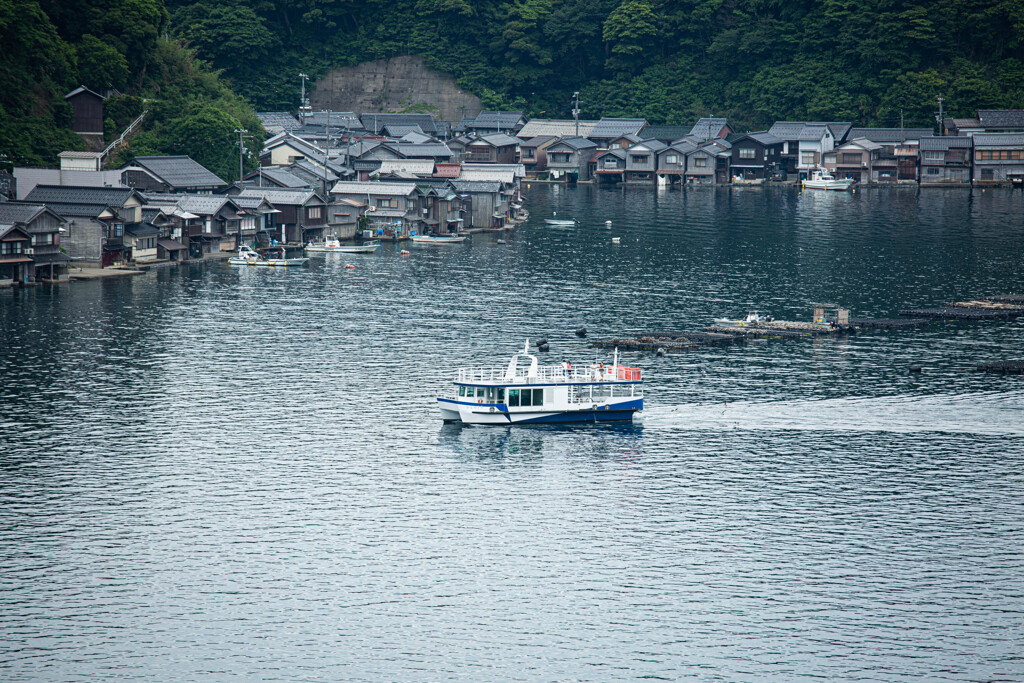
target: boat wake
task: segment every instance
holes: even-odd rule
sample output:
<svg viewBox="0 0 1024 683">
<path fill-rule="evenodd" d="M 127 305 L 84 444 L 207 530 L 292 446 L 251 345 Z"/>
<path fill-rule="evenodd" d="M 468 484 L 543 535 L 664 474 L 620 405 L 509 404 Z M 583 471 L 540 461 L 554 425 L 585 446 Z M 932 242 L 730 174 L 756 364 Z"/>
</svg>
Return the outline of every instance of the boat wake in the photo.
<svg viewBox="0 0 1024 683">
<path fill-rule="evenodd" d="M 694 403 L 671 406 L 649 406 L 642 417 L 645 429 L 714 430 L 786 430 L 828 432 L 889 432 L 902 433 L 929 432 L 1024 436 L 1024 391 L 949 395 L 901 396 L 765 402 Z"/>
</svg>

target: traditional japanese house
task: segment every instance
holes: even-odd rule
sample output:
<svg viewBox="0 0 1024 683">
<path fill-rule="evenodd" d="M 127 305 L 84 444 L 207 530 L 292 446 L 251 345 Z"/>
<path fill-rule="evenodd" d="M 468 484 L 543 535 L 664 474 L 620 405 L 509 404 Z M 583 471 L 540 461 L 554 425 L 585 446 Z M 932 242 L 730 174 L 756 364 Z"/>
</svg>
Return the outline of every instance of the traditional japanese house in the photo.
<svg viewBox="0 0 1024 683">
<path fill-rule="evenodd" d="M 669 146 L 664 143 L 653 139 L 635 144 L 626 150 L 626 167 L 624 182 L 631 183 L 654 183 L 657 169 L 658 152 Z"/>
<path fill-rule="evenodd" d="M 973 143 L 972 137 L 962 136 L 944 136 L 942 137 L 922 137 L 919 142 L 920 154 L 920 181 L 922 185 L 937 184 L 945 185 L 954 184 L 971 184 L 971 162 Z"/>
<path fill-rule="evenodd" d="M 668 145 L 656 152 L 657 162 L 656 178 L 659 185 L 670 185 L 681 184 L 685 178 L 687 163 L 687 154 L 697 149 L 691 142 L 681 142 Z"/>
<path fill-rule="evenodd" d="M 496 133 L 480 137 L 467 144 L 463 157 L 463 161 L 474 163 L 497 163 L 502 164 L 515 163 L 521 140 L 509 135 Z"/>
<path fill-rule="evenodd" d="M 275 210 L 273 227 L 264 228 L 272 237 L 285 244 L 306 244 L 312 241 L 321 241 L 327 224 L 328 202 L 319 191 L 310 189 L 294 190 L 266 188 L 262 189 L 248 187 L 237 195 L 241 197 L 261 197 L 271 203 Z M 250 230 L 254 236 L 259 227 L 257 217 L 242 213 L 245 224 L 243 236 L 247 238 Z"/>
<path fill-rule="evenodd" d="M 849 141 L 824 154 L 823 161 L 823 166 L 837 178 L 846 178 L 854 180 L 860 183 L 874 182 L 871 175 L 874 157 L 885 148 L 881 145 L 864 138 L 858 138 Z"/>
<path fill-rule="evenodd" d="M 32 266 L 28 275 L 29 281 L 43 281 L 66 280 L 68 276 L 68 265 L 70 258 L 61 251 L 61 233 L 66 223 L 65 219 L 43 204 L 34 204 L 19 202 L 0 201 L 0 224 L 14 225 L 22 229 L 30 238 L 30 242 L 24 253 L 32 259 Z"/>
<path fill-rule="evenodd" d="M 552 179 L 570 182 L 585 181 L 590 179 L 590 161 L 598 147 L 596 143 L 588 139 L 580 137 L 562 138 L 547 148 L 547 157 L 549 173 Z"/>
<path fill-rule="evenodd" d="M 865 138 L 882 146 L 874 155 L 871 169 L 872 182 L 885 183 L 901 182 L 908 183 L 918 181 L 919 140 L 923 137 L 932 137 L 933 129 L 915 128 L 854 128 L 849 131 L 848 139 Z"/>
<path fill-rule="evenodd" d="M 973 135 L 973 181 L 980 184 L 1014 182 L 1020 182 L 1024 177 L 1024 133 L 1004 133 L 994 134 L 984 133 Z"/>
<path fill-rule="evenodd" d="M 639 136 L 640 133 L 647 124 L 646 119 L 636 118 L 626 118 L 602 117 L 586 137 L 596 143 L 598 149 L 607 149 L 612 141 L 627 135 Z"/>
<path fill-rule="evenodd" d="M 136 157 L 129 166 L 122 170 L 121 181 L 123 185 L 148 192 L 210 194 L 215 190 L 228 184 L 226 182 L 186 155 L 178 156 L 158 156 Z"/>
<path fill-rule="evenodd" d="M 593 175 L 600 184 L 612 184 L 621 182 L 624 178 L 625 172 L 627 151 L 617 148 L 597 152 L 593 158 Z"/>
<path fill-rule="evenodd" d="M 760 183 L 771 177 L 772 173 L 781 169 L 783 140 L 765 131 L 746 134 L 732 141 L 730 165 L 733 182 L 740 183 Z"/>
<path fill-rule="evenodd" d="M 559 140 L 556 136 L 542 135 L 521 142 L 519 146 L 520 153 L 518 161 L 523 164 L 527 176 L 533 177 L 547 170 L 547 148 Z"/>
<path fill-rule="evenodd" d="M 332 188 L 331 193 L 336 202 L 353 202 L 366 205 L 362 215 L 366 219 L 367 227 L 376 236 L 398 239 L 407 237 L 414 232 L 418 234 L 423 232 L 425 224 L 419 204 L 416 181 L 391 182 L 339 182 Z"/>
<path fill-rule="evenodd" d="M 0 287 L 25 283 L 29 280 L 32 269 L 32 257 L 25 252 L 30 249 L 30 237 L 26 231 L 17 225 L 0 221 Z"/>
</svg>

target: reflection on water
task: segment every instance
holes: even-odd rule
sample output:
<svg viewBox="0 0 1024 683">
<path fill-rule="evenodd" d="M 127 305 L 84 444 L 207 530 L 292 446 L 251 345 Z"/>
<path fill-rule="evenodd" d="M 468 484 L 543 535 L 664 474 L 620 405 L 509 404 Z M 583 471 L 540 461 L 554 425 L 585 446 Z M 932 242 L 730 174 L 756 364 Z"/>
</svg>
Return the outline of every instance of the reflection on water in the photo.
<svg viewBox="0 0 1024 683">
<path fill-rule="evenodd" d="M 661 329 L 701 329 L 714 317 L 759 309 L 780 318 L 808 319 L 810 301 L 836 301 L 864 316 L 892 316 L 898 309 L 1024 289 L 1024 194 L 1006 191 L 863 189 L 847 195 L 750 188 L 569 188 L 535 185 L 527 190 L 533 220 L 505 238 L 482 234 L 457 247 L 312 258 L 308 267 L 283 271 L 200 264 L 158 269 L 140 277 L 0 292 L 0 680 L 199 679 L 378 680 L 1022 680 L 1024 628 L 1024 387 L 1021 379 L 973 372 L 979 362 L 1021 357 L 1024 320 L 931 324 L 919 330 L 712 347 L 675 355 L 623 354 L 646 374 L 645 415 L 638 424 L 493 428 L 442 425 L 432 399 L 458 366 L 503 363 L 527 339 L 548 338 L 547 363 L 607 358 L 573 333 L 584 325 L 594 339 Z M 542 220 L 553 212 L 581 220 L 577 228 L 549 229 Z"/>
</svg>

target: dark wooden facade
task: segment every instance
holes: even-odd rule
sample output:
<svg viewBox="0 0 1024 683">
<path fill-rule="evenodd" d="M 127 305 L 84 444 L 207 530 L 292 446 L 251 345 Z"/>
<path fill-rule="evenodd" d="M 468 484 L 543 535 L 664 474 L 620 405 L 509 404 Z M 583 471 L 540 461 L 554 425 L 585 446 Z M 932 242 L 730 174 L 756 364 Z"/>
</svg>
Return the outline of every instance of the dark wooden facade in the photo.
<svg viewBox="0 0 1024 683">
<path fill-rule="evenodd" d="M 73 109 L 73 115 L 72 130 L 77 133 L 84 134 L 103 134 L 104 127 L 103 122 L 103 105 L 104 97 L 84 87 L 80 86 L 64 97 L 70 103 Z"/>
</svg>

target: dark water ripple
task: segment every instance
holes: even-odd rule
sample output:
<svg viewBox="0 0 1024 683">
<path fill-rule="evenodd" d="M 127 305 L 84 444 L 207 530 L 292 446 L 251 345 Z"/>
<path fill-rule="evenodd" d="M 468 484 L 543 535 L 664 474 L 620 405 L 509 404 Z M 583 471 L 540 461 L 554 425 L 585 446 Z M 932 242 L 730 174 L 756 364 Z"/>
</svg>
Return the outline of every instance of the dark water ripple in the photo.
<svg viewBox="0 0 1024 683">
<path fill-rule="evenodd" d="M 715 316 L 759 308 L 780 317 L 806 318 L 810 300 L 836 300 L 862 315 L 891 316 L 899 308 L 1024 289 L 1024 231 L 1021 192 L 867 190 L 846 196 L 742 188 L 665 192 L 534 187 L 528 190 L 534 218 L 500 245 L 484 235 L 461 247 L 347 258 L 315 258 L 308 269 L 284 273 L 242 271 L 218 264 L 159 270 L 136 279 L 0 292 L 0 676 L 4 680 L 426 680 L 987 681 L 1024 679 L 1024 386 L 1019 380 L 969 372 L 976 362 L 1022 356 L 1023 321 L 936 324 L 911 332 L 875 332 L 833 340 L 754 343 L 660 358 L 625 354 L 648 374 L 648 409 L 641 424 L 620 427 L 495 429 L 440 426 L 430 399 L 455 366 L 502 361 L 524 338 L 549 337 L 554 358 L 591 359 L 571 331 L 584 324 L 597 337 L 668 328 L 699 329 Z M 553 211 L 582 219 L 579 229 L 547 229 L 540 222 Z"/>
</svg>

